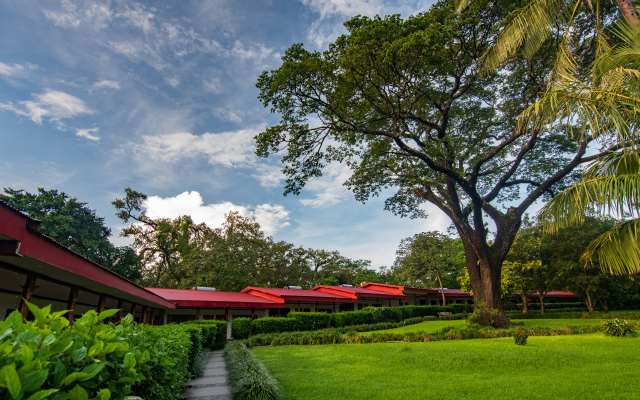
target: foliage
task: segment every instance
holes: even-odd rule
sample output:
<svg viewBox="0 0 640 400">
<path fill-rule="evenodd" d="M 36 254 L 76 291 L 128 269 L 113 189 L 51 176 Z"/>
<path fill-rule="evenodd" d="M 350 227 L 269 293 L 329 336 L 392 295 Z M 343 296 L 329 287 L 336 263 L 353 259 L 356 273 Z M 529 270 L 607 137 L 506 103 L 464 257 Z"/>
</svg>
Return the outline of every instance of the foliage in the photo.
<svg viewBox="0 0 640 400">
<path fill-rule="evenodd" d="M 611 319 L 616 318 L 640 320 L 640 311 L 616 311 L 606 312 L 598 311 L 590 312 L 575 311 L 571 312 L 549 312 L 544 314 L 534 313 L 522 314 L 524 313 L 509 313 L 510 319 Z"/>
<path fill-rule="evenodd" d="M 115 247 L 108 241 L 112 231 L 105 225 L 104 218 L 97 216 L 94 211 L 87 207 L 87 203 L 81 202 L 76 198 L 54 189 L 48 190 L 39 187 L 37 194 L 9 188 L 4 188 L 5 195 L 0 194 L 0 200 L 36 219 L 42 221 L 38 231 L 81 255 L 109 269 L 130 280 L 136 280 L 141 277 L 138 267 L 138 260 L 129 247 Z"/>
<path fill-rule="evenodd" d="M 232 332 L 231 334 L 234 339 L 245 339 L 249 337 L 251 333 L 251 318 L 247 318 L 241 317 L 243 318 L 234 318 L 232 321 Z"/>
<path fill-rule="evenodd" d="M 516 345 L 526 345 L 528 336 L 529 336 L 526 332 L 520 329 L 519 329 L 513 333 L 513 337 Z"/>
<path fill-rule="evenodd" d="M 231 387 L 232 396 L 234 400 L 275 400 L 284 398 L 282 390 L 278 383 L 264 366 L 246 347 L 244 343 L 237 341 L 226 344 L 224 351 L 224 356 L 228 373 L 228 377 Z"/>
<path fill-rule="evenodd" d="M 205 349 L 221 349 L 226 345 L 227 321 L 205 320 L 191 320 L 180 323 L 184 325 L 195 325 L 202 328 L 202 344 Z"/>
<path fill-rule="evenodd" d="M 417 234 L 410 238 L 402 240 L 396 253 L 397 257 L 395 264 L 398 268 L 397 273 L 402 276 L 406 286 L 421 287 L 444 287 L 451 288 L 457 281 L 457 277 L 462 273 L 457 259 L 459 251 L 453 239 L 436 231 Z M 443 305 L 445 302 L 443 293 Z"/>
<path fill-rule="evenodd" d="M 315 330 L 327 328 L 329 327 L 332 320 L 332 314 L 321 312 L 308 313 L 302 312 L 289 312 L 287 317 L 295 320 L 295 330 Z"/>
<path fill-rule="evenodd" d="M 277 332 L 283 332 L 295 330 L 295 320 L 291 318 L 273 317 L 268 318 L 259 318 L 251 321 L 251 333 L 255 334 Z"/>
<path fill-rule="evenodd" d="M 477 303 L 473 313 L 468 317 L 469 324 L 478 324 L 482 326 L 493 326 L 498 318 L 499 314 L 498 310 L 489 307 L 483 302 Z"/>
<path fill-rule="evenodd" d="M 604 321 L 601 323 L 603 328 L 604 333 L 608 336 L 614 336 L 618 337 L 629 336 L 636 336 L 636 333 L 632 326 L 625 320 L 619 320 L 618 318 L 614 318 L 616 319 Z"/>
<path fill-rule="evenodd" d="M 63 317 L 66 310 L 50 314 L 50 306 L 41 309 L 27 302 L 29 308 L 34 317 L 34 321 L 24 322 L 20 313 L 16 310 L 4 321 L 0 323 L 0 367 L 0 397 L 7 399 L 50 399 L 54 400 L 121 399 L 132 392 L 132 386 L 146 378 L 144 371 L 150 361 L 150 353 L 131 344 L 128 333 L 132 326 L 130 315 L 118 326 L 100 324 L 102 320 L 115 314 L 118 310 L 108 310 L 98 314 L 93 311 L 87 312 L 69 328 L 69 321 Z"/>
</svg>

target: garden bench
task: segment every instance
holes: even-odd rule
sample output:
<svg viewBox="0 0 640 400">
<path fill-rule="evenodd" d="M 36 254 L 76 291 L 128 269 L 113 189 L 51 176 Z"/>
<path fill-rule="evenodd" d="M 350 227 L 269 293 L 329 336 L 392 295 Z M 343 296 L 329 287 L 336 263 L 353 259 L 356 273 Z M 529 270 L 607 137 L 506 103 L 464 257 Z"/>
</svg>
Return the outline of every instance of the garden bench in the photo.
<svg viewBox="0 0 640 400">
<path fill-rule="evenodd" d="M 450 312 L 438 312 L 438 315 L 441 320 L 442 318 L 442 316 L 448 316 L 451 321 L 451 319 L 452 313 Z"/>
</svg>

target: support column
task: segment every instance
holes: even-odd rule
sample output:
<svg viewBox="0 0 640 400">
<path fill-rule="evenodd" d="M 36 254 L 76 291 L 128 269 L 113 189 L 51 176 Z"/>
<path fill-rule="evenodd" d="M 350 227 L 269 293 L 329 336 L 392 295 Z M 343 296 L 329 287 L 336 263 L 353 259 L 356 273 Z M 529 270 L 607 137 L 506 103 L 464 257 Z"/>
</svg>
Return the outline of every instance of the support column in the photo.
<svg viewBox="0 0 640 400">
<path fill-rule="evenodd" d="M 159 314 L 159 325 L 165 325 L 166 323 L 166 316 L 165 311 L 166 310 L 162 309 Z"/>
<path fill-rule="evenodd" d="M 69 310 L 66 317 L 69 321 L 69 326 L 72 326 L 74 322 L 76 304 L 77 300 L 78 293 L 78 289 L 74 287 L 71 287 L 69 295 L 67 305 L 67 310 Z"/>
<path fill-rule="evenodd" d="M 200 307 L 197 307 L 196 312 L 196 318 L 194 319 L 199 320 L 201 319 L 201 314 Z"/>
<path fill-rule="evenodd" d="M 101 294 L 99 298 L 99 300 L 97 308 L 97 312 L 98 314 L 104 311 L 106 299 L 106 295 L 102 294 Z"/>
<path fill-rule="evenodd" d="M 155 309 L 151 308 L 150 311 L 150 318 L 149 325 L 154 325 Z"/>
<path fill-rule="evenodd" d="M 118 299 L 118 302 L 117 307 L 119 310 L 117 314 L 116 315 L 116 321 L 119 322 L 121 321 L 122 317 L 124 302 L 124 300 L 122 299 Z"/>
<path fill-rule="evenodd" d="M 142 309 L 142 314 L 140 319 L 140 323 L 143 324 L 147 323 L 146 322 L 147 314 L 147 307 L 145 304 Z"/>
<path fill-rule="evenodd" d="M 18 309 L 22 315 L 23 319 L 27 318 L 29 311 L 28 307 L 24 300 L 31 302 L 31 301 L 35 287 L 36 281 L 36 276 L 32 275 L 28 275 L 24 284 L 19 304 Z"/>
<path fill-rule="evenodd" d="M 319 302 L 316 302 L 315 312 L 319 312 Z"/>
<path fill-rule="evenodd" d="M 255 319 L 254 318 L 254 308 L 251 308 L 251 320 Z"/>
<path fill-rule="evenodd" d="M 336 311 L 336 303 L 334 303 L 336 302 L 332 303 L 332 312 L 335 313 Z"/>
<path fill-rule="evenodd" d="M 298 308 L 297 306 L 297 312 L 300 312 L 301 310 L 301 305 L 300 307 L 301 302 L 299 301 L 298 301 L 298 306 L 297 304 Z"/>
<path fill-rule="evenodd" d="M 137 305 L 136 303 L 132 303 L 131 307 L 130 308 L 130 313 L 134 319 L 135 321 L 135 317 Z"/>
<path fill-rule="evenodd" d="M 229 316 L 228 309 L 229 311 L 228 307 L 225 307 L 225 320 L 229 321 Z"/>
</svg>

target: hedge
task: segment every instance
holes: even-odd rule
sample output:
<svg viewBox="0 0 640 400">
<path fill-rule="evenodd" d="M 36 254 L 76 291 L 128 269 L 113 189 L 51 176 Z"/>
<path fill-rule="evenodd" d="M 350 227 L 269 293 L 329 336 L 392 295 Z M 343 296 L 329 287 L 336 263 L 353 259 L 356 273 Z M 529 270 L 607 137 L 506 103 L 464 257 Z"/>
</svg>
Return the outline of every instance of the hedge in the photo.
<svg viewBox="0 0 640 400">
<path fill-rule="evenodd" d="M 205 320 L 194 320 L 192 321 L 187 321 L 180 323 L 186 325 L 195 325 L 203 328 L 203 346 L 207 349 L 223 349 L 226 343 L 227 333 L 227 321 Z"/>
<path fill-rule="evenodd" d="M 32 304 L 26 303 L 34 317 L 34 321 L 24 322 L 21 314 L 15 310 L 5 321 L 0 322 L 0 398 L 20 400 L 70 400 L 83 399 L 118 400 L 130 395 L 157 400 L 176 400 L 180 398 L 183 384 L 197 374 L 202 362 L 207 335 L 214 334 L 215 324 L 211 328 L 195 325 L 168 325 L 160 326 L 140 325 L 133 322 L 132 316 L 128 315 L 118 324 L 99 323 L 114 315 L 119 310 L 107 310 L 99 314 L 94 311 L 87 312 L 70 327 L 67 319 L 63 317 L 66 311 L 50 313 L 50 305 L 41 309 Z"/>
<path fill-rule="evenodd" d="M 538 312 L 522 313 L 515 313 L 511 312 L 506 314 L 512 319 L 590 319 L 612 319 L 616 318 L 621 319 L 625 319 L 640 320 L 640 311 L 612 311 L 607 313 L 602 311 L 584 312 L 563 312 L 556 310 L 543 313 Z"/>
<path fill-rule="evenodd" d="M 248 350 L 245 344 L 239 341 L 228 343 L 225 347 L 223 355 L 226 362 L 226 368 L 228 372 L 228 379 L 231 387 L 232 399 L 237 400 L 278 400 L 283 398 L 283 392 L 277 381 L 271 376 L 261 361 L 256 358 L 251 351 Z"/>
</svg>

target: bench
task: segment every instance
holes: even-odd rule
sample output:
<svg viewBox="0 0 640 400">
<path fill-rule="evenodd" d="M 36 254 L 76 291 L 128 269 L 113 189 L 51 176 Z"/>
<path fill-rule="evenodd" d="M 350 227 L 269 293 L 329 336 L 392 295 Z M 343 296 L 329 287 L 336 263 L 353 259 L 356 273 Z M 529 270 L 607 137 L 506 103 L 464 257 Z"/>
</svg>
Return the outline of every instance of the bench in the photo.
<svg viewBox="0 0 640 400">
<path fill-rule="evenodd" d="M 439 319 L 442 319 L 442 316 L 448 316 L 451 321 L 451 319 L 452 313 L 450 312 L 438 312 Z"/>
</svg>

